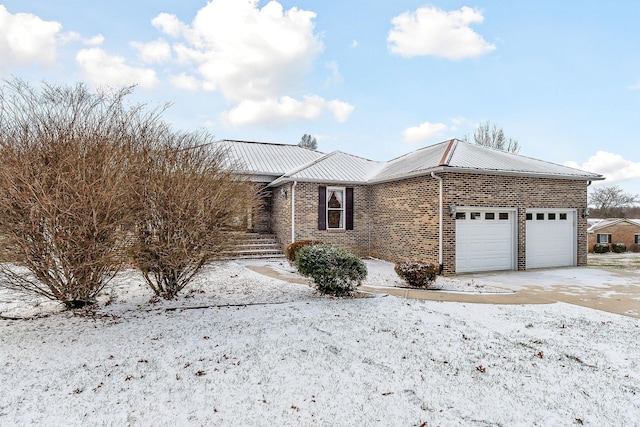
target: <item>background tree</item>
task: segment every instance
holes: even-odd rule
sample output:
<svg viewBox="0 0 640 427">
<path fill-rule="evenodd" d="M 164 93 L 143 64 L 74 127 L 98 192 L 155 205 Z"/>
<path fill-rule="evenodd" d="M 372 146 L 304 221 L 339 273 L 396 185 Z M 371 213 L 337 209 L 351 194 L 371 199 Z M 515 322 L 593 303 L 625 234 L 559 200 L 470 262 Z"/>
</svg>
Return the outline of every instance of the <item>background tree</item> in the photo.
<svg viewBox="0 0 640 427">
<path fill-rule="evenodd" d="M 618 186 L 598 186 L 593 188 L 589 196 L 589 204 L 593 209 L 591 215 L 595 217 L 606 218 L 625 217 L 625 211 L 629 208 L 640 203 L 640 196 L 636 194 L 626 193 Z"/>
<path fill-rule="evenodd" d="M 95 297 L 124 265 L 122 227 L 132 221 L 132 211 L 129 206 L 132 178 L 129 167 L 132 146 L 153 135 L 156 128 L 161 127 L 157 111 L 148 112 L 141 106 L 126 106 L 123 99 L 133 91 L 129 87 L 110 93 L 102 92 L 92 93 L 83 85 L 60 87 L 44 84 L 39 91 L 19 80 L 12 80 L 0 89 L 0 231 L 3 235 L 5 254 L 16 264 L 0 263 L 0 271 L 5 277 L 5 286 L 34 292 L 62 302 L 68 307 L 77 307 L 92 303 Z"/>
<path fill-rule="evenodd" d="M 317 139 L 308 134 L 304 134 L 301 139 L 298 145 L 302 147 L 314 150 L 318 149 L 317 148 Z"/>
<path fill-rule="evenodd" d="M 256 203 L 255 189 L 247 180 L 231 172 L 230 162 L 225 152 L 212 143 L 212 137 L 205 133 L 179 133 L 167 131 L 156 145 L 147 147 L 135 163 L 138 167 L 135 189 L 135 243 L 132 247 L 133 260 L 142 273 L 146 282 L 156 295 L 169 299 L 174 297 L 211 261 L 222 256 L 224 252 L 234 241 L 234 235 L 229 231 L 239 219 L 245 218 Z"/>
<path fill-rule="evenodd" d="M 491 125 L 490 121 L 487 121 L 477 127 L 473 134 L 475 144 L 486 147 L 517 154 L 521 148 L 517 140 L 505 137 L 503 129 L 498 127 L 496 124 Z M 469 138 L 467 134 L 463 138 L 464 141 L 469 142 Z"/>
</svg>

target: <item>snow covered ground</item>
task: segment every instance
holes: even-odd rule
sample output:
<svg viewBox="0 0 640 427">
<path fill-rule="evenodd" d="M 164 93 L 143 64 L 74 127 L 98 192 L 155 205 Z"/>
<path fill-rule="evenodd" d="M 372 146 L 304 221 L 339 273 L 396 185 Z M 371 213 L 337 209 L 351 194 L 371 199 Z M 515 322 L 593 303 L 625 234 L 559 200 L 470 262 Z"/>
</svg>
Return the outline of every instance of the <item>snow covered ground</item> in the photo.
<svg viewBox="0 0 640 427">
<path fill-rule="evenodd" d="M 27 425 L 68 426 L 176 425 L 307 426 L 503 426 L 640 425 L 640 320 L 562 303 L 526 306 L 467 304 L 409 300 L 386 296 L 340 299 L 319 296 L 309 287 L 262 276 L 246 268 L 246 264 L 230 262 L 213 267 L 177 301 L 156 301 L 135 272 L 124 272 L 100 298 L 98 311 L 62 312 L 57 304 L 0 289 L 0 314 L 13 317 L 36 316 L 26 320 L 0 320 L 0 426 Z M 395 278 L 383 264 L 374 263 L 368 285 L 379 286 Z M 475 286 L 465 280 L 448 279 L 450 288 L 459 291 Z"/>
</svg>

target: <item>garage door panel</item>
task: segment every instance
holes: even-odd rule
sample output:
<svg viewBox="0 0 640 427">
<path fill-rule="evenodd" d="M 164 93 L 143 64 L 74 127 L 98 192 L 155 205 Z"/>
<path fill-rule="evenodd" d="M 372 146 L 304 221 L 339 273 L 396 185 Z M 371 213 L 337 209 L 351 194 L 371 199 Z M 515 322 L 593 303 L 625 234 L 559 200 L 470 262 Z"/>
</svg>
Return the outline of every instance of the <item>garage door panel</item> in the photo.
<svg viewBox="0 0 640 427">
<path fill-rule="evenodd" d="M 572 266 L 576 265 L 576 230 L 575 211 L 569 210 L 540 211 L 527 211 L 526 232 L 526 269 L 537 268 Z"/>
<path fill-rule="evenodd" d="M 486 212 L 472 221 L 469 210 L 463 219 L 456 219 L 456 273 L 488 271 L 513 269 L 514 261 L 514 214 L 509 212 L 508 219 L 499 220 L 498 211 L 494 212 L 494 219 L 485 219 Z"/>
</svg>

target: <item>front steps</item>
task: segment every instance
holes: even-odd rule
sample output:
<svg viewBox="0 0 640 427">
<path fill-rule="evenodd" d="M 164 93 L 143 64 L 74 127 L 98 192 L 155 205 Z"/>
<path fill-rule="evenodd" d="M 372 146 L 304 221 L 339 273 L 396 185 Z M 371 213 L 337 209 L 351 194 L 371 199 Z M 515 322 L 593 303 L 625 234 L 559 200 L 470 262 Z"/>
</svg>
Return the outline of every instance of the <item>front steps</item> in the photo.
<svg viewBox="0 0 640 427">
<path fill-rule="evenodd" d="M 251 233 L 238 233 L 234 247 L 225 253 L 225 259 L 283 259 L 285 256 L 280 244 L 275 235 L 271 234 Z"/>
</svg>

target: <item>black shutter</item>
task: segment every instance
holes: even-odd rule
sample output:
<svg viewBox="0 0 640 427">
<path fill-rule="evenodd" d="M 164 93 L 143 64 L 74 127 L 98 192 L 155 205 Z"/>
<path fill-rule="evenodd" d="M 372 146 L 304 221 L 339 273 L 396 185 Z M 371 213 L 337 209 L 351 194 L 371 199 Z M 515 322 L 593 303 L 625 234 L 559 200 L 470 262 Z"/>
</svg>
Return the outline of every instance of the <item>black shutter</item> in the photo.
<svg viewBox="0 0 640 427">
<path fill-rule="evenodd" d="M 326 186 L 319 186 L 318 189 L 318 230 L 326 230 Z"/>
<path fill-rule="evenodd" d="M 347 230 L 354 230 L 354 199 L 353 188 L 346 188 L 346 200 L 345 211 L 346 221 L 345 225 Z"/>
</svg>

